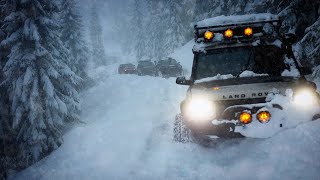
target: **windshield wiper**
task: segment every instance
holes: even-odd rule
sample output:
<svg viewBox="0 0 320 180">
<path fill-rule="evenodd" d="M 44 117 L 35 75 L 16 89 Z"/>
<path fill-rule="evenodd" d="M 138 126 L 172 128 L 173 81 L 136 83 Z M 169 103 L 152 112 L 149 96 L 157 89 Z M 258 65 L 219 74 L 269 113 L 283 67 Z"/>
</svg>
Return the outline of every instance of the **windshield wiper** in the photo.
<svg viewBox="0 0 320 180">
<path fill-rule="evenodd" d="M 241 76 L 240 75 L 244 72 L 247 71 L 250 65 L 251 59 L 253 52 L 253 50 L 251 50 L 250 54 L 244 69 L 240 71 L 241 72 L 236 75 L 237 78 Z"/>
</svg>

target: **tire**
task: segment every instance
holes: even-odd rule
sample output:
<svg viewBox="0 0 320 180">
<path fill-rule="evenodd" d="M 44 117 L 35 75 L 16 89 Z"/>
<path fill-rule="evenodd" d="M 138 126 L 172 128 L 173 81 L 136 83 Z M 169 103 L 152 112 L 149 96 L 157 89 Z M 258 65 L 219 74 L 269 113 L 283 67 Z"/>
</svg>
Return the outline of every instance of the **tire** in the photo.
<svg viewBox="0 0 320 180">
<path fill-rule="evenodd" d="M 320 114 L 315 114 L 312 119 L 312 121 L 314 121 L 320 119 Z"/>
<path fill-rule="evenodd" d="M 191 141 L 191 133 L 190 129 L 189 129 L 184 125 L 183 120 L 183 118 L 180 113 L 179 115 L 176 115 L 174 123 L 173 134 L 174 134 L 173 139 L 173 141 L 177 142 L 186 143 Z"/>
</svg>

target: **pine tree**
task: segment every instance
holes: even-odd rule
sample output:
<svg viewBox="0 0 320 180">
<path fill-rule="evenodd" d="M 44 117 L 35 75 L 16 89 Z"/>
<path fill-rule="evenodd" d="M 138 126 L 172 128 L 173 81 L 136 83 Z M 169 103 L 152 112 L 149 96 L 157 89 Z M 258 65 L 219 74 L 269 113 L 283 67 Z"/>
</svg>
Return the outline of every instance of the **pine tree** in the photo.
<svg viewBox="0 0 320 180">
<path fill-rule="evenodd" d="M 147 41 L 146 34 L 148 33 L 145 21 L 143 9 L 144 7 L 143 0 L 133 0 L 132 3 L 132 8 L 131 12 L 132 14 L 130 20 L 132 23 L 133 21 L 132 27 L 133 37 L 133 42 L 131 42 L 134 48 L 133 47 L 137 59 L 140 59 L 147 54 L 146 51 L 146 45 Z M 128 39 L 130 39 L 129 36 Z"/>
<path fill-rule="evenodd" d="M 13 157 L 15 156 L 15 150 L 16 148 L 13 142 L 14 142 L 15 133 L 13 129 L 10 125 L 13 122 L 9 115 L 9 99 L 7 91 L 7 87 L 1 84 L 4 79 L 3 68 L 7 60 L 7 56 L 9 53 L 8 48 L 0 46 L 0 179 L 6 178 L 6 171 L 9 169 L 14 167 L 15 162 Z M 15 5 L 15 1 L 4 0 L 0 0 L 0 44 L 6 37 L 6 32 L 3 27 L 4 19 L 8 15 L 10 11 L 14 10 Z"/>
<path fill-rule="evenodd" d="M 315 66 L 320 64 L 320 17 L 319 17 L 317 21 L 312 25 L 306 29 L 306 33 L 304 37 L 302 39 L 297 45 L 298 49 L 300 49 L 299 53 L 297 54 L 299 59 L 303 64 L 307 66 L 311 66 L 311 65 Z M 320 66 L 317 69 L 319 75 Z"/>
<path fill-rule="evenodd" d="M 151 8 L 150 11 L 150 16 L 148 24 L 149 25 L 148 32 L 149 30 L 148 36 L 149 34 L 147 45 L 150 53 L 150 57 L 158 59 L 162 57 L 164 55 L 165 47 L 164 48 L 165 44 L 166 38 L 167 40 L 166 33 L 167 23 L 165 23 L 165 20 L 168 20 L 166 15 L 167 11 L 165 5 L 165 1 L 162 0 L 158 1 L 150 1 L 149 7 Z"/>
<path fill-rule="evenodd" d="M 6 89 L 0 86 L 0 130 L 0 179 L 4 179 L 5 174 L 4 173 L 6 170 L 6 166 L 5 159 L 6 157 L 4 149 L 4 140 L 5 134 L 4 123 L 5 119 L 3 111 L 5 104 L 3 97 L 6 95 L 4 94 L 5 90 Z M 5 36 L 5 34 L 1 28 L 4 17 L 4 8 L 5 2 L 4 0 L 0 0 L 0 43 L 1 43 Z M 4 56 L 1 50 L 1 46 L 0 49 L 0 82 L 4 81 L 3 80 L 3 76 L 2 67 L 5 60 L 4 61 Z"/>
<path fill-rule="evenodd" d="M 100 65 L 105 65 L 107 64 L 107 60 L 103 43 L 102 38 L 102 27 L 100 23 L 99 17 L 97 11 L 97 5 L 94 1 L 91 10 L 91 18 L 90 23 L 91 21 L 90 28 L 90 34 L 92 49 L 92 58 L 94 63 L 99 66 Z"/>
<path fill-rule="evenodd" d="M 85 44 L 86 44 L 84 40 L 82 31 L 83 27 L 80 15 L 78 9 L 76 0 L 63 0 L 62 7 L 63 11 L 62 18 L 62 28 L 61 39 L 63 43 L 68 50 L 68 64 L 71 69 L 79 76 L 83 79 L 80 88 L 84 88 L 84 83 L 88 80 L 88 76 L 86 72 L 87 62 L 89 58 L 88 55 L 88 49 Z"/>
<path fill-rule="evenodd" d="M 11 125 L 17 132 L 16 143 L 19 146 L 17 160 L 25 166 L 32 164 L 59 146 L 62 142 L 62 137 L 61 130 L 64 125 L 65 119 L 69 116 L 79 116 L 72 113 L 80 110 L 78 93 L 75 89 L 75 85 L 79 82 L 79 78 L 75 74 L 67 65 L 67 51 L 60 40 L 60 28 L 57 21 L 58 3 L 54 1 L 44 0 L 25 0 L 16 2 L 16 7 L 14 11 L 6 17 L 4 26 L 8 34 L 7 38 L 0 44 L 5 47 L 10 47 L 11 50 L 4 68 L 4 80 L 1 85 L 5 85 L 9 94 L 9 99 L 11 104 L 10 113 L 13 121 Z"/>
<path fill-rule="evenodd" d="M 191 24 L 193 17 L 193 13 L 187 12 L 189 11 L 186 12 L 187 7 L 191 8 L 193 7 L 188 4 L 191 3 L 187 0 L 182 0 L 178 2 L 174 0 L 168 0 L 166 6 L 169 11 L 165 16 L 167 16 L 165 23 L 167 24 L 166 37 L 168 37 L 166 43 L 165 47 L 165 51 L 167 55 L 173 52 L 176 48 L 180 47 L 191 39 L 187 38 L 188 37 L 192 37 L 190 32 L 193 32 L 189 29 L 192 29 Z"/>
</svg>

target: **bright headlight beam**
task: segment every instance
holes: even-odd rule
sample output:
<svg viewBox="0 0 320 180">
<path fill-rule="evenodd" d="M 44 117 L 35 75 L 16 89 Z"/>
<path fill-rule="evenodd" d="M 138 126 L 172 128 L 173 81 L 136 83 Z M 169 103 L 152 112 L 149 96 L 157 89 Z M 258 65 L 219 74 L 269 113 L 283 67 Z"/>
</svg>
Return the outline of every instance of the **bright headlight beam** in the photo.
<svg viewBox="0 0 320 180">
<path fill-rule="evenodd" d="M 303 107 L 316 105 L 317 101 L 316 103 L 316 98 L 310 90 L 305 90 L 301 91 L 297 92 L 298 93 L 294 95 L 294 102 L 295 104 L 300 106 Z"/>
<path fill-rule="evenodd" d="M 214 114 L 214 108 L 212 102 L 209 101 L 205 99 L 201 99 L 193 99 L 188 103 L 187 108 L 188 117 L 193 120 L 207 120 L 211 118 Z"/>
</svg>

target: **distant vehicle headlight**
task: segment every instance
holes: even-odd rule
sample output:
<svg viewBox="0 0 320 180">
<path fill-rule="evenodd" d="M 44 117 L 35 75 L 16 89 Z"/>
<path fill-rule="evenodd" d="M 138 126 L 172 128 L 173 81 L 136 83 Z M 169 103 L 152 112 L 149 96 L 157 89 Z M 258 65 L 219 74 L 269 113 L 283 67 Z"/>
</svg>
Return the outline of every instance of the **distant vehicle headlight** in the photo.
<svg viewBox="0 0 320 180">
<path fill-rule="evenodd" d="M 214 115 L 214 107 L 213 102 L 210 101 L 204 98 L 197 98 L 193 99 L 186 104 L 186 113 L 189 119 L 194 120 L 210 120 Z"/>
<path fill-rule="evenodd" d="M 310 90 L 309 90 L 305 89 L 307 90 L 302 90 L 297 92 L 294 96 L 293 102 L 297 105 L 303 107 L 308 107 L 312 106 L 317 105 L 317 98 L 314 93 Z"/>
</svg>

